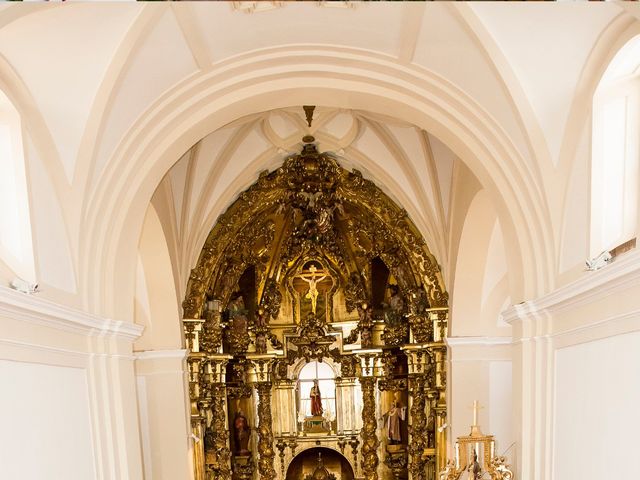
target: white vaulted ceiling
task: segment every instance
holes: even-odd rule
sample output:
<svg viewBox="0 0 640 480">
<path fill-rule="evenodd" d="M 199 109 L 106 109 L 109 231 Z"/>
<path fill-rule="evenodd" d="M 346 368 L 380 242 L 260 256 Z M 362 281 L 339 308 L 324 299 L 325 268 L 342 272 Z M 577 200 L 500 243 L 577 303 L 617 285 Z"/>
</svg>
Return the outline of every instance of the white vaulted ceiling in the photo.
<svg viewBox="0 0 640 480">
<path fill-rule="evenodd" d="M 426 241 L 445 265 L 447 258 L 447 227 L 453 167 L 456 157 L 441 142 L 416 127 L 394 119 L 346 109 L 317 108 L 311 130 L 307 125 L 302 107 L 291 107 L 242 118 L 207 136 L 191 148 L 172 168 L 164 178 L 152 201 L 157 211 L 162 212 L 165 228 L 175 240 L 175 258 L 183 258 L 181 276 L 185 286 L 189 266 L 194 264 L 204 239 L 218 217 L 239 193 L 254 182 L 262 170 L 278 168 L 286 157 L 301 150 L 303 136 L 310 133 L 315 137 L 320 151 L 330 151 L 339 157 L 343 166 L 360 170 L 366 177 L 377 179 L 383 189 L 408 210 L 412 218 L 422 231 L 433 233 Z M 392 192 L 401 192 L 401 198 Z"/>
<path fill-rule="evenodd" d="M 163 226 L 179 284 L 183 284 L 209 228 L 239 192 L 254 182 L 260 171 L 276 167 L 286 155 L 299 149 L 302 135 L 313 132 L 322 150 L 334 151 L 347 167 L 362 170 L 408 211 L 441 263 L 449 282 L 455 277 L 458 247 L 474 191 L 483 190 L 495 211 L 485 239 L 501 246 L 504 239 L 509 267 L 527 275 L 512 284 L 512 295 L 521 299 L 550 289 L 563 262 L 560 252 L 565 213 L 565 192 L 575 165 L 586 163 L 585 120 L 599 75 L 619 44 L 640 29 L 632 7 L 608 3 L 592 8 L 572 4 L 561 6 L 392 2 L 353 3 L 335 2 L 166 2 L 160 3 L 82 3 L 47 5 L 3 5 L 0 9 L 0 85 L 22 116 L 27 167 L 47 198 L 40 196 L 34 217 L 39 277 L 49 279 L 49 293 L 93 311 L 121 318 L 131 318 L 130 293 L 135 287 L 136 253 L 147 208 L 151 200 Z M 307 128 L 301 105 L 318 105 L 312 129 Z M 493 234 L 498 217 L 505 239 Z"/>
</svg>

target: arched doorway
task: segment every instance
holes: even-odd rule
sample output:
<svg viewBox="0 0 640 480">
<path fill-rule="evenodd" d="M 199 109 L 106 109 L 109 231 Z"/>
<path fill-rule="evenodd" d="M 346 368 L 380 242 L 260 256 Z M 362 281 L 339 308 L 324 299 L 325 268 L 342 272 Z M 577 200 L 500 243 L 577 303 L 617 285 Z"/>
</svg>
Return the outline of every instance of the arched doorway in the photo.
<svg viewBox="0 0 640 480">
<path fill-rule="evenodd" d="M 289 465 L 286 475 L 286 480 L 303 480 L 310 477 L 313 480 L 325 478 L 329 479 L 331 475 L 335 476 L 335 480 L 354 480 L 354 473 L 352 467 L 346 458 L 338 452 L 327 448 L 318 447 L 306 450 L 297 454 Z"/>
</svg>

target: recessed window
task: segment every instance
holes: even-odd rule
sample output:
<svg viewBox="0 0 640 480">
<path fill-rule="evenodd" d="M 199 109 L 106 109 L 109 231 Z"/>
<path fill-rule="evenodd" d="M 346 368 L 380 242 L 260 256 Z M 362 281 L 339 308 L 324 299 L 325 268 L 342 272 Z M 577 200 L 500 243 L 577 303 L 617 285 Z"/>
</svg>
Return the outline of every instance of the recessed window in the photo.
<svg viewBox="0 0 640 480">
<path fill-rule="evenodd" d="M 35 280 L 27 184 L 26 180 L 20 116 L 15 108 L 6 95 L 0 91 L 0 257 L 18 276 L 31 281 Z"/>
<path fill-rule="evenodd" d="M 596 255 L 604 250 L 610 250 L 636 236 L 638 221 L 638 209 L 640 122 L 640 37 L 635 37 L 620 50 L 607 69 L 595 93 L 593 103 L 593 128 L 591 194 L 591 255 Z"/>
<path fill-rule="evenodd" d="M 316 380 L 320 391 L 323 412 L 323 416 L 328 419 L 335 419 L 335 390 L 335 374 L 331 366 L 326 363 L 314 361 L 306 364 L 301 370 L 299 376 L 299 396 L 300 402 L 299 413 L 301 413 L 306 417 L 312 416 L 311 405 L 311 391 Z"/>
</svg>

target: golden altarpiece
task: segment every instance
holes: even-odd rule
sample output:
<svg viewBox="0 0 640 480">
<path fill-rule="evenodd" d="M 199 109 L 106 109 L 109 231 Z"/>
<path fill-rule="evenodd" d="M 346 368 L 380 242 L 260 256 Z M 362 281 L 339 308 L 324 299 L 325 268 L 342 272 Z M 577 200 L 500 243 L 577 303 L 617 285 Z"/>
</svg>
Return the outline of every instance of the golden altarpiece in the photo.
<svg viewBox="0 0 640 480">
<path fill-rule="evenodd" d="M 196 480 L 313 478 L 433 480 L 446 463 L 446 402 L 446 349 L 443 341 L 447 331 L 448 303 L 438 264 L 407 214 L 360 172 L 344 170 L 332 155 L 317 152 L 313 137 L 304 137 L 302 153 L 287 158 L 279 169 L 264 174 L 223 213 L 207 238 L 196 267 L 191 272 L 184 307 L 184 329 L 187 348 L 192 429 L 195 437 L 193 462 Z"/>
</svg>

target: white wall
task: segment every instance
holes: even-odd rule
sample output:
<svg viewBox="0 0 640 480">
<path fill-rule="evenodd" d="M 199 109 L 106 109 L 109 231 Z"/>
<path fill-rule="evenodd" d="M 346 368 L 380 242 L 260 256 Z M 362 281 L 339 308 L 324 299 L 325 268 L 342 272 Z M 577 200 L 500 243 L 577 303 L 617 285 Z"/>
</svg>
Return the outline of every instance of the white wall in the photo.
<svg viewBox="0 0 640 480">
<path fill-rule="evenodd" d="M 560 480 L 574 478 L 599 480 L 605 478 L 629 478 L 632 460 L 638 456 L 637 434 L 640 422 L 640 331 L 562 348 L 555 352 L 555 373 L 553 435 L 553 479 Z"/>
<path fill-rule="evenodd" d="M 141 480 L 142 472 L 132 350 L 133 341 L 141 334 L 141 327 L 94 316 L 29 295 L 0 287 L 0 420 L 0 478 L 19 480 L 92 480 Z"/>
<path fill-rule="evenodd" d="M 504 316 L 514 328 L 513 359 L 514 405 L 519 478 L 564 480 L 573 479 L 632 478 L 633 459 L 638 448 L 635 441 L 640 418 L 640 313 L 637 300 L 640 296 L 640 252 L 634 251 L 621 256 L 598 272 L 583 272 L 579 279 L 543 297 L 514 306 Z"/>
<path fill-rule="evenodd" d="M 449 441 L 451 446 L 448 450 L 451 456 L 457 437 L 469 435 L 473 417 L 473 400 L 479 401 L 478 423 L 483 433 L 494 435 L 496 443 L 496 452 L 502 455 L 515 441 L 512 412 L 512 369 L 511 362 L 512 354 L 511 339 L 498 337 L 451 337 L 446 340 L 449 347 L 449 362 L 450 368 L 448 389 L 449 399 Z M 516 460 L 512 448 L 508 455 L 512 466 Z"/>
<path fill-rule="evenodd" d="M 96 478 L 94 446 L 92 441 L 88 387 L 86 370 L 79 368 L 0 360 L 0 385 L 4 386 L 0 401 L 0 462 L 3 478 L 29 480 L 47 479 L 52 480 L 88 480 Z M 36 456 L 38 461 L 32 461 Z"/>
<path fill-rule="evenodd" d="M 145 480 L 186 480 L 191 478 L 191 468 L 189 462 L 189 450 L 191 445 L 188 401 L 185 374 L 185 366 L 186 350 L 172 350 L 168 351 L 150 351 L 138 353 L 136 363 L 137 385 Z"/>
</svg>

